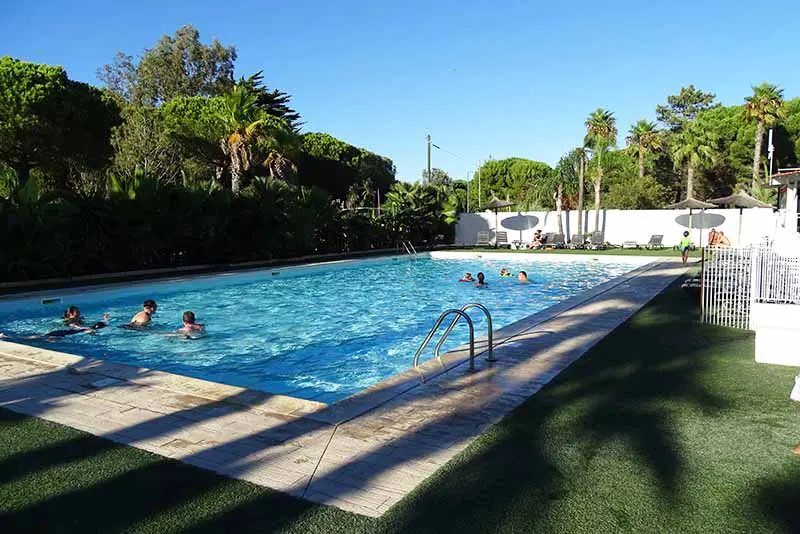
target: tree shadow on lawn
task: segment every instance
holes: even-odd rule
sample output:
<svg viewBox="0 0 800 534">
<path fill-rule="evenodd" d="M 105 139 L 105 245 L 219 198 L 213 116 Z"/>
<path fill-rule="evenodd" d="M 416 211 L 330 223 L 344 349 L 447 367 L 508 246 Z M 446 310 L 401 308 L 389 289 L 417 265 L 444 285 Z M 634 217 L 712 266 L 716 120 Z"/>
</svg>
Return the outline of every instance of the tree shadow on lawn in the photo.
<svg viewBox="0 0 800 534">
<path fill-rule="evenodd" d="M 691 322 L 695 317 L 692 306 L 676 283 L 636 316 L 479 439 L 383 517 L 380 526 L 382 531 L 437 532 L 492 532 L 497 531 L 532 532 L 547 529 L 548 516 L 559 508 L 563 499 L 573 498 L 602 499 L 583 477 L 592 463 L 608 462 L 608 455 L 623 455 L 630 468 L 642 470 L 639 476 L 651 482 L 661 506 L 668 508 L 682 500 L 681 489 L 685 454 L 675 426 L 675 412 L 692 409 L 708 415 L 720 415 L 730 405 L 725 399 L 707 390 L 702 380 L 708 365 L 702 356 L 704 348 L 747 337 L 747 332 L 708 330 Z M 583 520 L 586 531 L 604 530 L 590 518 L 575 518 L 575 525 L 562 525 L 564 531 L 576 531 Z M 606 529 L 626 529 L 628 511 L 614 511 L 616 523 Z M 621 475 L 611 467 L 608 477 Z M 594 462 L 598 454 L 605 457 Z"/>
<path fill-rule="evenodd" d="M 795 456 L 787 460 L 786 472 L 779 477 L 773 477 L 762 482 L 754 493 L 755 497 L 754 513 L 762 513 L 772 518 L 778 526 L 788 533 L 795 533 L 800 532 L 800 457 Z"/>
</svg>

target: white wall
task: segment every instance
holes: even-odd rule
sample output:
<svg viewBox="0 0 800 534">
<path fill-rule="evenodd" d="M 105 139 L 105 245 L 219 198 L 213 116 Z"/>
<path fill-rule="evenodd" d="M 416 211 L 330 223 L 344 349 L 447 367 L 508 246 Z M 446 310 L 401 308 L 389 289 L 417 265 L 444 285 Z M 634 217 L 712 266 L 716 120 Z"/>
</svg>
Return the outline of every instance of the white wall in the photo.
<svg viewBox="0 0 800 534">
<path fill-rule="evenodd" d="M 600 229 L 605 232 L 605 241 L 619 246 L 625 241 L 634 241 L 640 244 L 647 244 L 652 234 L 664 234 L 664 245 L 671 247 L 678 243 L 684 231 L 688 230 L 688 210 L 600 210 Z M 733 245 L 757 243 L 765 236 L 774 236 L 777 219 L 772 209 L 744 209 L 742 215 L 742 235 L 739 241 L 740 213 L 738 209 L 711 209 L 705 211 L 705 221 L 701 220 L 702 215 L 698 211 L 694 212 L 692 222 L 693 230 L 691 236 L 694 244 L 700 244 L 701 230 L 697 227 L 702 224 L 702 244 L 706 243 L 709 228 L 714 228 L 725 233 Z M 509 241 L 515 240 L 530 241 L 535 230 L 540 229 L 545 233 L 557 231 L 556 211 L 543 212 L 501 212 L 497 214 L 501 231 L 507 231 Z M 456 244 L 475 245 L 478 231 L 489 231 L 493 238 L 495 227 L 495 214 L 491 212 L 461 214 L 456 227 Z M 577 211 L 564 211 L 563 217 L 566 239 L 577 232 Z M 595 211 L 584 212 L 584 229 L 594 230 Z M 532 226 L 520 232 L 522 226 Z"/>
</svg>

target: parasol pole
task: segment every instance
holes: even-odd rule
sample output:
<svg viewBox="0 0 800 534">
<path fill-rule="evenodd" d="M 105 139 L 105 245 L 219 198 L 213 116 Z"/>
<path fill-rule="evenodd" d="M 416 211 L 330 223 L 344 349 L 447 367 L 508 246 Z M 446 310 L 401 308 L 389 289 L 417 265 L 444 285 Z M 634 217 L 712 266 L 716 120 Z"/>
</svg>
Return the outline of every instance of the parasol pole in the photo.
<svg viewBox="0 0 800 534">
<path fill-rule="evenodd" d="M 742 242 L 741 237 L 742 229 L 743 207 L 739 207 L 740 211 L 739 223 L 738 232 L 738 242 L 741 247 Z"/>
<path fill-rule="evenodd" d="M 498 248 L 498 241 L 497 234 L 499 226 L 498 219 L 498 210 L 496 207 L 494 211 L 495 213 L 495 217 L 496 221 L 495 228 L 495 248 Z"/>
</svg>

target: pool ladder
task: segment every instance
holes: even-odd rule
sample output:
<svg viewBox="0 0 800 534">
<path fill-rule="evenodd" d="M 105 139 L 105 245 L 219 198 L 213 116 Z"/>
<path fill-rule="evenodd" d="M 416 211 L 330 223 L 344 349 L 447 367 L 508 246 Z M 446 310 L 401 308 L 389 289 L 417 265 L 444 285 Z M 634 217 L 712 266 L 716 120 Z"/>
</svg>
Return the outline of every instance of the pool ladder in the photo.
<svg viewBox="0 0 800 534">
<path fill-rule="evenodd" d="M 492 362 L 496 361 L 493 355 L 493 331 L 491 314 L 487 308 L 481 304 L 477 303 L 469 303 L 458 309 L 450 309 L 445 311 L 441 314 L 433 327 L 415 354 L 413 362 L 413 367 L 418 367 L 420 357 L 438 329 L 446 318 L 451 315 L 455 315 L 455 317 L 445 331 L 436 346 L 434 352 L 434 357 L 441 362 L 440 350 L 447 338 L 461 318 L 465 319 L 469 328 L 469 371 L 475 371 L 474 360 L 475 353 L 474 344 L 474 326 L 472 320 L 466 312 L 468 310 L 472 308 L 477 308 L 483 311 L 487 318 L 488 342 L 488 354 L 487 361 Z"/>
<path fill-rule="evenodd" d="M 416 250 L 413 245 L 411 241 L 400 241 L 408 255 L 414 257 L 415 259 L 418 255 Z"/>
</svg>

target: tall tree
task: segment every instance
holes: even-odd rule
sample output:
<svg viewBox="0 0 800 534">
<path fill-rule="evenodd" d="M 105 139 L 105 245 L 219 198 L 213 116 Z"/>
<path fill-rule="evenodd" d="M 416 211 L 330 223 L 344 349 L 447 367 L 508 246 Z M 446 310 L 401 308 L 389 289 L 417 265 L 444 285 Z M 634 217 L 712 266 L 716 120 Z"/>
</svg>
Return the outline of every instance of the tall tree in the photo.
<svg viewBox="0 0 800 534">
<path fill-rule="evenodd" d="M 634 150 L 638 156 L 639 170 L 639 177 L 644 179 L 645 173 L 645 156 L 648 151 L 660 149 L 662 144 L 661 139 L 661 135 L 654 123 L 644 120 L 640 120 L 630 128 L 629 135 L 626 140 L 629 147 Z"/>
<path fill-rule="evenodd" d="M 268 153 L 264 163 L 273 175 L 273 167 L 278 170 L 274 173 L 283 178 L 287 167 L 293 164 L 280 153 L 281 144 L 279 138 L 289 129 L 286 121 L 262 112 L 256 105 L 257 96 L 245 86 L 238 85 L 223 98 L 223 105 L 219 117 L 226 133 L 222 141 L 223 151 L 230 157 L 231 191 L 238 195 L 243 185 L 242 180 L 254 162 L 258 163 L 259 149 L 266 146 Z"/>
<path fill-rule="evenodd" d="M 745 98 L 745 113 L 748 118 L 756 123 L 755 142 L 752 169 L 752 176 L 751 189 L 755 191 L 761 186 L 760 172 L 761 156 L 764 133 L 765 129 L 774 126 L 785 114 L 783 108 L 783 91 L 774 85 L 765 82 L 752 88 L 754 94 Z"/>
<path fill-rule="evenodd" d="M 585 187 L 585 177 L 587 166 L 587 148 L 585 144 L 584 145 L 573 150 L 571 154 L 572 159 L 578 161 L 578 188 L 577 213 L 578 219 L 577 232 L 579 235 L 583 235 L 583 219 Z"/>
<path fill-rule="evenodd" d="M 470 204 L 479 207 L 482 203 L 478 196 L 478 177 L 480 172 L 481 188 L 484 199 L 491 190 L 500 198 L 507 198 L 516 201 L 518 209 L 528 209 L 535 206 L 526 202 L 530 188 L 530 184 L 539 180 L 552 172 L 552 168 L 545 163 L 521 158 L 509 158 L 501 160 L 489 160 L 482 165 L 480 171 L 475 173 L 470 186 Z"/>
<path fill-rule="evenodd" d="M 114 148 L 113 170 L 117 174 L 130 177 L 138 168 L 147 175 L 152 176 L 160 183 L 180 183 L 182 162 L 180 147 L 170 136 L 158 109 L 133 105 L 125 105 L 122 111 L 123 123 L 114 130 L 111 141 Z"/>
<path fill-rule="evenodd" d="M 119 52 L 112 63 L 98 70 L 98 77 L 110 89 L 126 101 L 147 105 L 158 105 L 179 96 L 211 96 L 224 94 L 234 85 L 234 63 L 238 54 L 233 46 L 225 46 L 215 39 L 207 46 L 200 41 L 199 33 L 191 24 L 178 29 L 173 36 L 165 35 L 153 48 L 146 50 L 137 65 L 132 56 Z"/>
<path fill-rule="evenodd" d="M 256 95 L 256 106 L 266 113 L 285 120 L 291 127 L 293 131 L 298 132 L 303 124 L 300 114 L 290 107 L 291 96 L 277 89 L 271 90 L 263 83 L 263 71 L 260 71 L 246 79 L 243 78 L 239 83 L 247 88 Z"/>
<path fill-rule="evenodd" d="M 422 180 L 424 185 L 433 185 L 450 186 L 453 181 L 446 171 L 439 168 L 431 168 L 431 176 L 428 176 L 427 168 L 422 170 Z"/>
<path fill-rule="evenodd" d="M 694 193 L 694 177 L 697 170 L 715 161 L 716 157 L 716 141 L 712 133 L 705 129 L 698 127 L 696 123 L 692 123 L 674 137 L 672 156 L 676 168 L 685 165 L 686 169 L 687 181 L 686 185 L 687 197 L 692 197 Z"/>
<path fill-rule="evenodd" d="M 599 231 L 600 223 L 600 206 L 604 167 L 604 157 L 612 147 L 616 145 L 617 131 L 616 120 L 611 112 L 598 107 L 584 122 L 587 129 L 586 144 L 590 146 L 593 154 L 594 171 L 595 232 Z"/>
<path fill-rule="evenodd" d="M 69 80 L 65 71 L 60 67 L 36 64 L 3 57 L 0 60 L 0 162 L 15 170 L 20 184 L 25 185 L 33 169 L 39 169 L 58 185 L 64 185 L 71 168 L 98 170 L 106 167 L 112 155 L 110 140 L 112 128 L 120 123 L 119 107 L 99 90 L 86 84 Z"/>
<path fill-rule="evenodd" d="M 580 164 L 579 155 L 572 152 L 560 159 L 554 170 L 531 184 L 536 195 L 554 206 L 556 211 L 558 233 L 564 234 L 563 217 L 563 207 L 566 196 L 574 193 L 578 187 Z"/>
<path fill-rule="evenodd" d="M 720 106 L 714 102 L 716 95 L 712 93 L 705 93 L 691 85 L 686 87 L 682 87 L 679 94 L 668 96 L 668 101 L 667 105 L 657 105 L 656 110 L 657 120 L 662 123 L 670 130 L 674 132 L 680 131 L 686 124 L 693 120 L 702 111 Z"/>
</svg>

